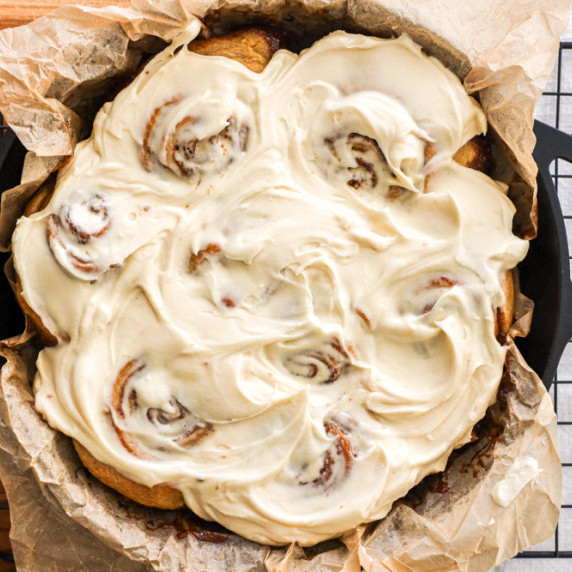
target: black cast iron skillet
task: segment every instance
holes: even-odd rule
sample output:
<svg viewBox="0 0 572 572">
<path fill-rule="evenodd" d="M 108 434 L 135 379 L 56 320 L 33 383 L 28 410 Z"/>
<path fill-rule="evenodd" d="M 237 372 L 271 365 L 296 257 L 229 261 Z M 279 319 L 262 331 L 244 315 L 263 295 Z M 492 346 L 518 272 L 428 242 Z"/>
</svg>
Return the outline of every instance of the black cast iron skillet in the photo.
<svg viewBox="0 0 572 572">
<path fill-rule="evenodd" d="M 537 140 L 533 155 L 539 169 L 537 180 L 538 186 L 538 237 L 531 241 L 529 254 L 519 266 L 520 279 L 522 292 L 533 300 L 535 306 L 530 334 L 525 338 L 517 340 L 517 344 L 527 362 L 539 375 L 547 388 L 552 384 L 563 350 L 572 337 L 572 286 L 570 276 L 570 263 L 564 218 L 549 169 L 551 164 L 555 159 L 560 158 L 572 163 L 572 137 L 536 120 L 534 128 Z"/>
<path fill-rule="evenodd" d="M 552 162 L 557 158 L 562 158 L 572 163 L 572 137 L 537 121 L 534 128 L 537 138 L 534 156 L 539 168 L 538 181 L 538 202 L 539 220 L 538 237 L 531 242 L 529 255 L 519 266 L 522 292 L 536 302 L 530 334 L 525 339 L 518 339 L 517 343 L 527 362 L 540 376 L 547 389 L 553 381 L 559 361 L 566 345 L 572 337 L 572 285 L 570 279 L 570 266 L 564 219 L 549 169 Z M 0 192 L 12 187 L 19 182 L 25 151 L 12 133 L 8 133 L 0 142 Z M 3 274 L 0 278 L 0 340 L 23 332 L 24 323 L 22 313 Z M 0 262 L 7 260 L 7 255 L 0 254 Z"/>
</svg>

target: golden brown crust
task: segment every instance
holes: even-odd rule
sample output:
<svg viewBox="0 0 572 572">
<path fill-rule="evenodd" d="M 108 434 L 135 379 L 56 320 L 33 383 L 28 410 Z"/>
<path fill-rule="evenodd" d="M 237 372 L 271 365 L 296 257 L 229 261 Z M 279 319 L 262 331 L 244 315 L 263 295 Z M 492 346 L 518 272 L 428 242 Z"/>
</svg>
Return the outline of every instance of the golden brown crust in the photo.
<svg viewBox="0 0 572 572">
<path fill-rule="evenodd" d="M 264 70 L 271 58 L 280 46 L 280 39 L 275 35 L 261 29 L 252 28 L 234 32 L 224 36 L 201 40 L 196 40 L 190 43 L 188 47 L 190 51 L 201 55 L 214 56 L 224 56 L 235 60 L 241 63 L 251 70 L 258 73 Z"/>
<path fill-rule="evenodd" d="M 484 173 L 488 173 L 490 169 L 492 161 L 492 150 L 489 140 L 483 135 L 477 135 L 470 140 L 457 151 L 453 158 L 456 162 L 464 166 Z"/>
<path fill-rule="evenodd" d="M 184 502 L 182 494 L 177 490 L 169 485 L 163 484 L 157 485 L 150 487 L 136 483 L 120 474 L 118 471 L 94 458 L 79 442 L 73 440 L 74 446 L 82 463 L 89 471 L 92 475 L 105 484 L 130 499 L 143 505 L 157 508 L 173 510 L 184 506 Z"/>
<path fill-rule="evenodd" d="M 514 299 L 515 295 L 514 288 L 514 283 L 512 271 L 507 271 L 502 281 L 502 287 L 505 299 L 504 305 L 496 309 L 495 324 L 495 334 L 501 343 L 504 343 L 507 334 L 513 321 L 514 307 Z"/>
</svg>

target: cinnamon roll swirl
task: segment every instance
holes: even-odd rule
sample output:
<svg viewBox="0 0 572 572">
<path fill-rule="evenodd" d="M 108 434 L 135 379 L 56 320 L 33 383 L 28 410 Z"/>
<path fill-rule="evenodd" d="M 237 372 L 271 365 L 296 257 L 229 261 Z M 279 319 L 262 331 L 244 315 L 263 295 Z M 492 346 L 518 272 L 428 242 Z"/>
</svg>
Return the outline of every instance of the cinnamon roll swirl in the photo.
<svg viewBox="0 0 572 572">
<path fill-rule="evenodd" d="M 229 165 L 246 151 L 248 138 L 249 128 L 245 123 L 238 124 L 237 118 L 229 116 L 221 130 L 212 134 L 208 130 L 206 136 L 202 136 L 204 120 L 199 116 L 185 115 L 171 128 L 160 134 L 155 133 L 160 130 L 162 115 L 169 107 L 182 102 L 182 98 L 166 102 L 154 110 L 145 129 L 142 158 L 142 162 L 147 170 L 151 170 L 154 160 L 170 170 L 178 176 L 190 179 L 199 179 L 204 172 L 220 174 Z"/>
<path fill-rule="evenodd" d="M 39 353 L 35 405 L 51 425 L 73 438 L 82 461 L 103 482 L 141 503 L 168 508 L 186 505 L 202 518 L 214 520 L 249 539 L 269 544 L 313 544 L 384 516 L 396 500 L 424 477 L 443 468 L 452 450 L 471 440 L 471 430 L 497 394 L 512 317 L 512 269 L 526 255 L 527 243 L 512 234 L 513 207 L 504 186 L 487 177 L 491 157 L 484 114 L 455 76 L 406 37 L 384 40 L 336 31 L 299 55 L 278 49 L 278 39 L 251 29 L 219 39 L 177 42 L 150 62 L 140 76 L 96 117 L 92 137 L 78 147 L 48 203 L 19 222 L 13 241 L 22 299 L 54 345 Z"/>
<path fill-rule="evenodd" d="M 111 225 L 111 217 L 104 193 L 98 192 L 85 197 L 79 192 L 74 201 L 63 205 L 59 214 L 52 214 L 48 217 L 46 227 L 47 240 L 54 256 L 63 268 L 73 276 L 84 279 L 87 277 L 94 276 L 104 270 L 97 259 L 89 250 L 88 244 L 102 237 L 109 229 Z"/>
<path fill-rule="evenodd" d="M 323 462 L 319 471 L 319 475 L 311 481 L 299 481 L 301 485 L 306 485 L 310 484 L 316 487 L 327 489 L 335 485 L 336 481 L 344 478 L 350 471 L 356 455 L 350 440 L 344 430 L 331 421 L 325 421 L 324 425 L 325 433 L 333 439 L 332 447 L 326 450 L 323 457 Z"/>
<path fill-rule="evenodd" d="M 284 364 L 286 368 L 292 375 L 305 378 L 315 383 L 321 383 L 328 384 L 337 380 L 343 373 L 345 368 L 350 365 L 351 361 L 348 353 L 336 337 L 326 343 L 310 349 L 306 349 L 298 353 L 286 357 Z"/>
<path fill-rule="evenodd" d="M 149 450 L 145 452 L 138 448 L 136 439 L 131 431 L 120 428 L 130 424 L 128 418 L 137 414 L 140 408 L 137 386 L 133 382 L 137 375 L 145 369 L 145 362 L 140 359 L 133 359 L 123 366 L 113 384 L 112 393 L 111 422 L 116 433 L 122 444 L 128 452 L 136 456 L 152 456 L 153 452 Z M 181 447 L 188 447 L 196 444 L 213 430 L 213 426 L 191 413 L 176 397 L 172 396 L 168 401 L 164 409 L 157 407 L 146 408 L 145 417 L 158 433 L 167 435 L 173 443 Z"/>
</svg>

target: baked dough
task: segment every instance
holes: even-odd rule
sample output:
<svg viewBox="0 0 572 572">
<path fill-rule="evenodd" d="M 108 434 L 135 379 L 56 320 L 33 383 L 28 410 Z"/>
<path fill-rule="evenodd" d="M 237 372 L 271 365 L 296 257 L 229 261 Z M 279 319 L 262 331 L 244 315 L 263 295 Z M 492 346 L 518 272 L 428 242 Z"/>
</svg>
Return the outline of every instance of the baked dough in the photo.
<svg viewBox="0 0 572 572">
<path fill-rule="evenodd" d="M 281 39 L 278 35 L 262 29 L 251 28 L 234 32 L 224 36 L 192 41 L 188 46 L 189 50 L 195 53 L 207 56 L 221 56 L 235 60 L 254 72 L 262 72 L 275 53 L 280 47 Z"/>
<path fill-rule="evenodd" d="M 161 484 L 150 487 L 137 483 L 127 478 L 108 465 L 99 461 L 92 456 L 89 451 L 74 439 L 73 442 L 75 448 L 82 463 L 90 472 L 94 476 L 102 482 L 130 499 L 146 506 L 154 507 L 162 509 L 176 509 L 184 506 L 184 500 L 182 494 L 176 489 L 168 485 Z"/>
<path fill-rule="evenodd" d="M 167 508 L 182 506 L 183 499 L 200 517 L 213 519 L 253 540 L 274 544 L 296 540 L 303 544 L 311 544 L 340 533 L 358 523 L 381 517 L 398 494 L 384 504 L 378 500 L 376 509 L 362 515 L 360 507 L 347 514 L 341 511 L 322 522 L 313 523 L 314 514 L 335 513 L 338 491 L 351 482 L 359 482 L 364 493 L 372 488 L 352 475 L 359 469 L 360 458 L 365 457 L 376 447 L 372 429 L 364 427 L 370 422 L 346 399 L 350 394 L 348 384 L 371 367 L 360 358 L 360 354 L 371 352 L 369 338 L 382 318 L 364 293 L 358 292 L 361 302 L 348 304 L 343 311 L 336 310 L 328 300 L 320 264 L 310 263 L 308 281 L 312 282 L 308 298 L 314 305 L 312 312 L 326 322 L 339 314 L 346 316 L 353 336 L 361 340 L 356 345 L 348 340 L 352 336 L 333 333 L 319 337 L 310 330 L 301 338 L 302 346 L 296 338 L 292 344 L 287 336 L 269 345 L 273 348 L 263 356 L 263 363 L 276 367 L 276 375 L 286 376 L 286 387 L 307 387 L 309 392 L 322 388 L 332 401 L 344 405 L 317 418 L 296 419 L 309 406 L 303 402 L 304 391 L 295 390 L 291 397 L 279 401 L 276 418 L 293 427 L 307 427 L 310 437 L 315 433 L 322 449 L 317 456 L 310 452 L 311 446 L 301 440 L 297 446 L 286 445 L 292 460 L 276 486 L 283 487 L 288 478 L 297 486 L 298 497 L 290 506 L 287 495 L 283 500 L 288 511 L 280 516 L 281 522 L 274 522 L 275 511 L 262 506 L 260 499 L 253 501 L 247 497 L 229 508 L 229 514 L 222 512 L 216 500 L 220 488 L 225 488 L 225 461 L 219 468 L 207 470 L 222 471 L 222 480 L 211 493 L 194 496 L 189 487 L 199 489 L 210 486 L 200 472 L 189 478 L 184 465 L 179 473 L 167 476 L 166 465 L 154 466 L 155 457 L 169 451 L 181 456 L 183 451 L 197 449 L 199 460 L 219 455 L 223 461 L 226 457 L 221 451 L 227 446 L 233 464 L 249 458 L 250 450 L 238 445 L 239 454 L 223 441 L 210 449 L 206 446 L 234 420 L 225 412 L 226 389 L 218 394 L 219 403 L 211 403 L 212 397 L 206 398 L 207 411 L 199 414 L 181 392 L 167 378 L 164 383 L 153 379 L 162 375 L 153 363 L 142 357 L 146 351 L 136 352 L 120 347 L 114 350 L 114 380 L 105 400 L 108 406 L 102 412 L 95 409 L 76 393 L 85 391 L 77 386 L 71 388 L 63 403 L 69 400 L 71 407 L 83 410 L 77 426 L 68 423 L 64 415 L 58 417 L 51 409 L 56 402 L 52 397 L 51 380 L 59 377 L 53 373 L 50 357 L 62 347 L 75 344 L 81 324 L 69 324 L 64 327 L 38 301 L 31 276 L 36 272 L 24 259 L 21 247 L 26 241 L 28 222 L 22 222 L 16 234 L 16 266 L 22 277 L 21 300 L 36 323 L 45 343 L 61 342 L 52 353 L 46 350 L 40 355 L 36 390 L 39 408 L 55 425 L 74 438 L 74 443 L 83 463 L 100 480 L 126 496 L 146 505 Z M 485 331 L 503 341 L 512 320 L 513 308 L 513 289 L 511 269 L 526 251 L 525 243 L 512 236 L 510 226 L 511 208 L 501 189 L 489 179 L 477 173 L 486 171 L 490 163 L 490 149 L 485 139 L 479 135 L 483 116 L 466 94 L 460 95 L 462 88 L 454 86 L 446 72 L 433 61 L 429 60 L 439 81 L 453 92 L 452 98 L 461 98 L 462 113 L 474 124 L 450 135 L 440 124 L 423 126 L 434 134 L 430 135 L 414 125 L 399 105 L 365 89 L 366 105 L 374 105 L 366 98 L 381 100 L 391 117 L 378 123 L 385 126 L 393 120 L 399 128 L 382 134 L 381 138 L 395 139 L 399 143 L 390 149 L 377 142 L 368 123 L 371 118 L 358 107 L 355 94 L 344 95 L 329 106 L 324 105 L 314 110 L 317 128 L 329 121 L 338 126 L 332 131 L 314 131 L 310 137 L 300 139 L 303 152 L 293 146 L 288 158 L 300 169 L 296 153 L 311 160 L 309 168 L 316 184 L 335 189 L 335 197 L 346 191 L 350 193 L 353 207 L 360 215 L 374 203 L 374 209 L 362 220 L 374 221 L 388 204 L 397 206 L 393 223 L 406 239 L 416 240 L 416 229 L 407 217 L 413 216 L 415 221 L 432 218 L 434 211 L 415 213 L 415 197 L 427 193 L 430 199 L 429 207 L 436 210 L 447 203 L 447 215 L 433 225 L 424 220 L 428 234 L 437 234 L 436 241 L 443 241 L 442 232 L 452 230 L 464 213 L 479 215 L 461 204 L 467 197 L 459 196 L 453 200 L 441 191 L 462 181 L 471 189 L 483 188 L 484 217 L 498 217 L 499 221 L 490 233 L 495 239 L 485 245 L 493 254 L 482 255 L 502 259 L 491 268 L 477 265 L 476 271 L 469 266 L 471 248 L 480 257 L 481 245 L 476 239 L 474 244 L 459 231 L 454 241 L 461 243 L 460 255 L 451 259 L 458 267 L 452 272 L 447 265 L 434 264 L 430 270 L 408 278 L 406 270 L 402 271 L 404 282 L 398 288 L 396 322 L 406 316 L 401 326 L 389 324 L 389 329 L 408 327 L 407 323 L 418 322 L 420 331 L 428 332 L 438 321 L 444 332 L 448 327 L 442 299 L 455 306 L 458 296 L 474 310 L 477 305 L 486 316 L 475 318 Z M 239 168 L 250 145 L 264 138 L 266 125 L 256 123 L 248 109 L 236 108 L 233 97 L 226 99 L 217 92 L 209 93 L 210 100 L 200 101 L 204 116 L 192 107 L 187 110 L 184 90 L 179 86 L 166 97 L 158 97 L 150 107 L 144 127 L 138 132 L 141 142 L 139 152 L 131 158 L 137 162 L 145 180 L 169 192 L 166 182 L 174 189 L 191 189 L 185 208 L 192 210 L 200 188 L 206 197 L 216 193 L 215 182 L 220 173 L 225 173 L 227 183 L 233 180 L 227 173 Z M 103 185 L 102 190 L 78 189 L 72 201 L 62 202 L 57 196 L 48 207 L 28 219 L 43 224 L 47 248 L 56 263 L 51 262 L 49 273 L 63 272 L 61 280 L 85 294 L 120 277 L 144 262 L 143 246 L 137 243 L 133 247 L 133 257 L 123 263 L 122 255 L 99 256 L 92 245 L 107 241 L 125 225 L 145 215 L 147 206 L 142 202 L 132 210 L 127 222 L 116 221 L 110 191 Z M 257 295 L 241 298 L 230 284 L 219 288 L 220 269 L 241 275 L 249 263 L 245 254 L 236 255 L 225 245 L 226 237 L 234 233 L 233 222 L 240 217 L 240 207 L 236 205 L 217 231 L 209 231 L 212 239 L 197 238 L 187 252 L 184 264 L 178 266 L 184 278 L 171 281 L 161 288 L 177 287 L 181 280 L 190 288 L 207 287 L 216 292 L 209 304 L 208 313 L 214 305 L 217 315 L 227 316 L 226 324 L 234 324 L 234 313 L 246 307 L 262 308 L 262 314 L 256 318 L 265 324 L 264 304 L 273 296 L 273 312 L 292 311 L 292 293 L 302 286 L 296 266 L 284 266 L 273 281 L 252 286 L 252 276 L 244 278 Z M 262 73 L 278 44 L 278 40 L 259 30 L 247 30 L 224 37 L 190 43 L 189 51 L 204 56 L 226 56 L 239 62 L 250 70 L 248 74 L 222 62 L 213 63 L 213 68 L 246 77 L 240 96 L 241 101 L 252 101 L 254 105 L 274 105 L 276 100 L 268 97 L 261 103 L 249 90 L 249 82 L 257 82 L 252 74 Z M 403 468 L 411 467 L 409 474 L 393 477 L 390 484 L 403 488 L 402 494 L 425 475 L 442 467 L 451 449 L 469 440 L 472 424 L 482 417 L 487 405 L 494 396 L 501 372 L 504 351 L 495 340 L 492 350 L 498 374 L 486 374 L 486 389 L 479 395 L 479 386 L 475 385 L 476 396 L 468 402 L 479 402 L 478 408 L 468 413 L 463 420 L 464 426 L 454 428 L 458 433 L 434 461 L 421 461 L 419 469 L 415 458 L 426 454 L 420 449 L 403 461 Z M 341 212 L 336 214 L 336 223 L 345 232 L 349 229 L 354 243 L 343 243 L 337 235 L 322 241 L 335 249 L 334 255 L 351 262 L 358 254 L 354 244 L 364 244 L 372 250 L 384 252 L 392 242 L 391 225 L 376 227 L 376 235 L 369 235 Z M 406 39 L 384 42 L 339 33 L 325 40 L 312 54 L 324 49 L 336 53 L 343 50 L 342 44 L 347 41 L 356 51 L 368 49 L 373 50 L 382 45 L 395 46 L 412 58 L 422 59 L 413 43 Z M 401 405 L 376 389 L 374 399 L 367 401 L 368 415 L 399 424 L 400 407 L 407 412 L 403 419 L 414 416 L 419 406 L 408 401 Z M 270 399 L 263 384 L 254 392 L 257 381 L 240 379 L 240 371 L 222 370 L 216 374 L 205 373 L 206 384 L 212 375 L 215 382 L 225 375 L 239 379 L 236 397 L 239 401 L 247 393 L 251 399 L 246 410 L 259 398 Z M 83 426 L 84 422 L 91 423 L 96 417 L 106 424 L 103 449 L 112 442 L 115 451 L 109 461 L 97 446 L 89 452 L 79 441 L 95 432 Z M 311 193 L 311 189 L 302 187 L 302 191 L 288 179 L 284 196 L 270 194 L 270 198 L 289 208 L 292 193 Z M 98 146 L 101 134 L 110 141 L 118 138 L 119 128 L 105 128 L 101 116 L 94 127 L 94 136 Z M 240 428 L 256 437 L 266 432 L 279 438 L 280 433 L 273 428 L 272 421 L 262 421 L 262 428 L 248 428 L 247 424 Z M 290 72 L 281 72 L 276 64 L 273 74 L 266 74 L 265 79 L 274 90 Z M 130 89 L 145 90 L 145 85 L 161 68 L 153 61 L 149 66 L 149 80 L 143 77 Z M 156 324 L 150 332 L 133 322 L 130 337 L 158 336 Z M 326 508 L 308 509 L 310 515 L 293 522 L 296 507 L 310 507 L 319 502 L 327 504 Z M 426 346 L 422 337 L 419 344 L 412 343 L 410 356 L 432 352 L 431 340 Z M 243 413 L 244 419 L 263 418 L 271 408 L 257 403 L 258 413 Z M 227 113 L 219 127 L 217 114 L 210 115 L 212 106 L 220 105 Z M 59 184 L 69 182 L 79 164 L 72 162 Z M 216 367 L 216 350 L 213 355 L 206 353 L 203 364 L 207 373 L 213 361 Z M 161 432 L 162 445 L 157 442 L 157 435 L 146 434 L 145 423 Z M 367 276 L 371 267 L 364 262 L 352 276 Z M 302 258 L 315 248 L 316 240 L 302 244 L 306 251 L 299 250 Z M 96 336 L 103 335 L 105 324 L 90 321 Z M 489 363 L 475 366 L 476 378 L 481 379 Z M 399 350 L 400 341 L 391 334 L 384 341 Z M 141 191 L 137 181 L 127 180 L 136 198 Z M 237 179 L 236 196 L 251 184 Z M 305 221 L 306 225 L 323 224 L 318 211 L 315 217 Z M 76 156 L 85 158 L 91 142 L 84 143 Z M 291 66 L 296 56 L 281 53 L 282 60 Z M 379 381 L 372 377 L 371 381 L 359 382 L 377 389 Z M 162 302 L 154 303 L 156 315 L 163 315 Z M 323 410 L 325 403 L 316 391 L 314 399 Z M 154 337 L 157 343 L 153 351 L 170 341 Z M 455 372 L 464 368 L 465 356 L 453 368 Z M 45 196 L 37 198 L 37 207 L 45 208 Z M 474 223 L 469 219 L 460 226 L 463 232 Z M 104 115 L 112 113 L 117 102 L 106 107 Z M 281 298 L 280 281 L 285 285 L 286 298 Z M 201 130 L 202 121 L 216 126 Z M 348 499 L 359 492 L 354 487 L 351 493 L 345 492 Z M 282 461 L 282 454 L 277 446 L 276 461 Z M 257 515 L 245 517 L 241 513 L 243 509 Z M 209 67 L 202 59 L 200 64 L 207 74 Z M 89 170 L 93 164 L 90 159 L 82 165 Z M 264 261 L 264 265 L 274 264 L 274 256 Z M 168 326 L 169 337 L 179 327 Z M 378 478 L 373 468 L 366 478 Z M 229 339 L 239 342 L 239 337 L 230 332 Z M 474 318 L 470 313 L 465 328 L 469 327 Z M 372 467 L 379 466 L 379 457 L 377 461 L 368 460 Z M 199 346 L 204 342 L 200 336 L 193 343 Z M 203 221 L 205 229 L 209 224 L 208 213 Z M 273 451 L 273 445 L 264 446 L 265 452 Z M 176 309 L 184 316 L 186 309 L 181 306 Z M 137 293 L 130 303 L 139 304 Z M 77 366 L 80 370 L 85 367 L 78 358 Z M 450 165 L 452 155 L 459 166 Z M 362 127 L 353 131 L 351 126 L 355 123 Z M 318 81 L 315 90 L 322 90 L 323 86 Z M 281 145 L 292 145 L 286 137 Z M 233 363 L 242 364 L 240 354 Z M 232 484 L 243 479 L 232 476 Z M 111 164 L 107 168 L 113 171 L 118 166 Z M 503 252 L 501 256 L 494 254 L 497 248 Z M 173 49 L 173 62 L 179 57 Z M 243 470 L 248 473 L 251 467 L 246 464 Z M 247 331 L 252 327 L 247 320 L 245 327 Z M 257 200 L 264 195 L 253 193 Z M 108 304 L 96 298 L 97 304 Z M 69 359 L 60 363 L 72 365 Z M 253 222 L 246 220 L 246 229 Z M 142 446 L 140 436 L 147 440 Z M 292 211 L 292 216 L 298 216 L 298 211 Z M 257 203 L 256 209 L 266 208 Z M 420 254 L 424 256 L 427 243 Z M 278 395 L 284 389 L 275 389 Z M 149 320 L 148 308 L 144 310 Z M 164 212 L 171 213 L 170 206 Z"/>
</svg>

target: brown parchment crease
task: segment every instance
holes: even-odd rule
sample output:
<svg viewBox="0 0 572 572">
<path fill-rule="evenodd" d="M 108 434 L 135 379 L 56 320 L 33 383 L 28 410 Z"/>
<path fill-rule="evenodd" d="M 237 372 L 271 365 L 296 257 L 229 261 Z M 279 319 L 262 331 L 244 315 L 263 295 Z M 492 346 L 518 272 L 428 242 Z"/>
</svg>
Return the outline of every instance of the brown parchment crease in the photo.
<svg viewBox="0 0 572 572">
<path fill-rule="evenodd" d="M 10 499 L 13 550 L 19 570 L 338 570 L 487 570 L 526 547 L 553 535 L 561 502 L 561 472 L 554 411 L 540 380 L 524 363 L 514 345 L 510 351 L 510 374 L 501 386 L 511 390 L 502 394 L 491 413 L 504 427 L 492 444 L 484 437 L 454 454 L 442 478 L 445 485 L 435 486 L 430 478 L 392 508 L 385 520 L 347 533 L 343 538 L 304 549 L 296 545 L 271 549 L 230 534 L 217 534 L 218 543 L 206 541 L 192 521 L 183 528 L 168 525 L 178 514 L 139 507 L 97 482 L 82 467 L 68 438 L 52 430 L 34 409 L 31 385 L 38 349 L 28 335 L 0 343 L 0 351 L 8 360 L 1 373 L 0 408 L 0 474 Z M 533 112 L 557 53 L 559 35 L 566 28 L 571 0 L 389 0 L 371 1 L 279 0 L 261 1 L 133 0 L 130 9 L 65 8 L 23 27 L 0 32 L 0 110 L 29 151 L 21 185 L 3 194 L 0 216 L 0 247 L 8 249 L 16 219 L 23 213 L 25 204 L 51 173 L 64 164 L 77 141 L 88 135 L 95 110 L 131 79 L 142 62 L 199 17 L 205 24 L 204 33 L 221 33 L 250 23 L 279 22 L 288 30 L 317 36 L 337 27 L 385 36 L 406 32 L 460 76 L 469 92 L 478 96 L 492 126 L 492 137 L 508 161 L 499 160 L 495 177 L 511 184 L 511 197 L 517 206 L 516 231 L 530 239 L 536 230 Z M 517 457 L 534 456 L 542 470 L 507 508 L 499 507 L 489 494 Z M 514 334 L 526 332 L 530 319 L 529 304 L 521 299 Z"/>
</svg>

